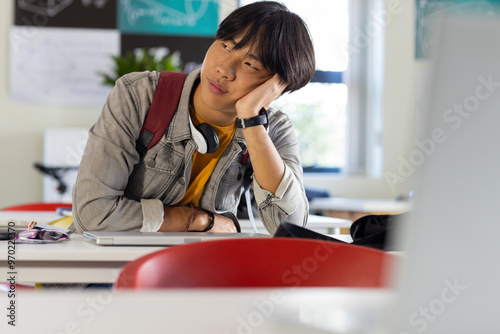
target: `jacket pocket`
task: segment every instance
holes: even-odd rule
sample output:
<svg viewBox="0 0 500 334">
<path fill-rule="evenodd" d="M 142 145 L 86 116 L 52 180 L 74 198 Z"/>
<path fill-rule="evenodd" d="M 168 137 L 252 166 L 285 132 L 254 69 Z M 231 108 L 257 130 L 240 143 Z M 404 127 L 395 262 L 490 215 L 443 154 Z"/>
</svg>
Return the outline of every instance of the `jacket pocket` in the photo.
<svg viewBox="0 0 500 334">
<path fill-rule="evenodd" d="M 237 161 L 233 161 L 223 175 L 220 183 L 217 190 L 216 210 L 220 212 L 235 212 L 241 197 L 242 189 L 245 167 L 241 162 Z"/>
<path fill-rule="evenodd" d="M 174 150 L 169 146 L 165 146 L 158 144 L 149 150 L 134 168 L 129 178 L 127 187 L 125 191 L 125 195 L 130 198 L 137 200 L 144 199 L 160 198 L 163 200 L 169 195 L 165 193 L 170 191 L 173 185 L 177 183 L 179 172 L 184 165 L 182 154 Z"/>
</svg>

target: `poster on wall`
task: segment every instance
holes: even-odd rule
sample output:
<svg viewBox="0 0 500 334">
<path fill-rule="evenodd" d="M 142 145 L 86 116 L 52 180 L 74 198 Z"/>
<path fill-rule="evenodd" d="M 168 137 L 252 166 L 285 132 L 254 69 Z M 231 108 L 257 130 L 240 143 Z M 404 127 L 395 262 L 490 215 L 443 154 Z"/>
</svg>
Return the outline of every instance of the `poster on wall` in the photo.
<svg viewBox="0 0 500 334">
<path fill-rule="evenodd" d="M 88 138 L 88 128 L 47 128 L 44 133 L 43 162 L 44 167 L 57 170 L 58 179 L 50 175 L 44 175 L 44 183 L 43 200 L 47 202 L 62 202 L 71 203 L 72 199 L 72 188 L 76 182 L 78 170 Z"/>
<path fill-rule="evenodd" d="M 10 81 L 11 99 L 18 101 L 36 103 L 66 105 L 103 105 L 110 91 L 109 87 L 103 86 L 99 72 L 107 72 L 113 65 L 111 55 L 118 55 L 120 50 L 120 37 L 117 30 L 82 29 L 37 28 L 36 33 L 29 35 L 26 27 L 13 26 L 10 31 L 11 46 L 10 51 Z"/>
<path fill-rule="evenodd" d="M 18 26 L 67 27 L 72 27 L 112 29 L 116 28 L 116 0 L 16 0 L 14 23 Z"/>
<path fill-rule="evenodd" d="M 218 0 L 171 0 L 167 1 L 155 0 L 119 0 L 118 19 L 119 30 L 127 34 L 136 33 L 175 35 L 204 36 L 214 36 L 218 26 Z"/>
</svg>

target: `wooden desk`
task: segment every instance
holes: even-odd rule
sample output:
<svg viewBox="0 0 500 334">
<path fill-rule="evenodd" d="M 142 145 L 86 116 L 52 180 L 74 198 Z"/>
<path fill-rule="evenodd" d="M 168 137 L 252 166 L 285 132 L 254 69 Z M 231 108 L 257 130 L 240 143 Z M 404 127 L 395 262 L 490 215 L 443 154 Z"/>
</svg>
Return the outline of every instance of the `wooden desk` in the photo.
<svg viewBox="0 0 500 334">
<path fill-rule="evenodd" d="M 16 249 L 14 255 L 18 282 L 35 283 L 114 283 L 122 267 L 127 263 L 149 253 L 164 248 L 155 246 L 100 246 L 86 241 L 81 234 L 73 234 L 69 240 L 54 244 L 16 244 Z M 351 225 L 351 221 L 318 216 L 311 216 L 308 226 L 326 234 L 333 234 L 332 230 Z M 58 218 L 57 214 L 46 213 L 42 216 L 37 213 L 29 213 L 23 212 L 18 217 L 11 212 L 7 215 L 0 215 L 0 219 L 10 217 L 16 217 L 16 226 L 21 225 L 31 220 L 35 220 L 41 223 L 46 223 Z M 7 241 L 0 241 L 0 282 L 5 283 L 8 277 L 4 274 L 8 271 L 8 256 Z M 245 231 L 253 231 L 249 221 L 242 220 L 242 225 Z M 264 226 L 258 221 L 258 228 L 261 233 L 265 232 Z"/>
<path fill-rule="evenodd" d="M 70 240 L 52 244 L 16 244 L 16 250 L 14 256 L 18 282 L 57 283 L 113 283 L 118 275 L 122 267 L 127 263 L 144 255 L 163 248 L 151 246 L 145 247 L 127 247 L 123 246 L 117 247 L 98 246 L 85 240 L 81 234 L 72 234 Z M 7 262 L 7 241 L 0 241 L 0 282 L 6 282 Z"/>
<path fill-rule="evenodd" d="M 338 198 L 335 197 L 331 198 L 316 198 L 311 201 L 310 206 L 310 212 L 312 213 L 321 212 L 327 216 L 351 220 L 352 221 L 369 214 L 397 214 L 406 212 L 411 210 L 411 204 L 406 201 L 401 201 L 382 199 L 366 199 Z"/>
<path fill-rule="evenodd" d="M 114 283 L 123 266 L 129 262 L 149 253 L 159 250 L 165 247 L 149 246 L 99 246 L 85 240 L 82 235 L 74 234 L 70 240 L 54 244 L 16 244 L 15 261 L 16 282 L 34 283 Z M 7 241 L 0 241 L 0 283 L 6 283 L 8 278 L 8 268 Z M 352 242 L 351 236 L 333 235 L 331 236 L 347 242 Z"/>
<path fill-rule="evenodd" d="M 1 298 L 4 315 L 0 325 L 0 333 L 90 333 L 94 334 L 107 333 L 205 333 L 256 333 L 291 334 L 306 333 L 311 334 L 328 333 L 383 333 L 386 328 L 391 309 L 397 300 L 394 291 L 381 289 L 326 288 L 252 289 L 217 289 L 163 290 L 140 292 L 127 291 L 123 292 L 115 292 L 107 290 L 78 292 L 72 291 L 60 292 L 42 292 L 18 291 L 16 298 L 16 328 L 8 327 L 6 316 L 7 296 Z"/>
<path fill-rule="evenodd" d="M 328 217 L 316 215 L 309 215 L 308 222 L 306 228 L 313 230 L 320 233 L 327 234 L 339 234 L 341 228 L 349 228 L 353 222 L 351 220 L 339 218 Z M 242 232 L 253 232 L 253 229 L 249 220 L 247 219 L 239 219 Z M 260 220 L 256 218 L 256 226 L 260 234 L 261 233 L 268 233 Z"/>
</svg>

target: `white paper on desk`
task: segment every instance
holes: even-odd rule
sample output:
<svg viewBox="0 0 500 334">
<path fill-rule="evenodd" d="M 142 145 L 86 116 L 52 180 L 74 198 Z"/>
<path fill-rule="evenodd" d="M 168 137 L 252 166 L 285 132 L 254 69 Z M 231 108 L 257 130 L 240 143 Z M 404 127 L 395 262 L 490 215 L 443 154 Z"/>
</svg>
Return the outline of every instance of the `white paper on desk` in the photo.
<svg viewBox="0 0 500 334">
<path fill-rule="evenodd" d="M 118 30 L 52 28 L 40 27 L 12 26 L 10 32 L 10 89 L 12 99 L 24 102 L 65 105 L 103 105 L 111 88 L 102 85 L 102 79 L 97 72 L 109 72 L 113 65 L 111 55 L 118 55 L 120 47 L 120 38 Z"/>
</svg>

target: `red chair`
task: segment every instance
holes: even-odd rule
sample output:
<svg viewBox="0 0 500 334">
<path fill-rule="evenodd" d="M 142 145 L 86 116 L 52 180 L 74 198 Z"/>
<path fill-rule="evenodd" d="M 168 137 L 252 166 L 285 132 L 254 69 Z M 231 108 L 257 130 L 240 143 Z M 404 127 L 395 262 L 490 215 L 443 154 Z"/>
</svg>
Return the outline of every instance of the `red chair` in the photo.
<svg viewBox="0 0 500 334">
<path fill-rule="evenodd" d="M 131 288 L 138 289 L 171 288 L 189 288 L 198 287 L 202 288 L 269 287 L 385 287 L 389 285 L 385 277 L 391 263 L 391 255 L 379 250 L 348 244 L 308 239 L 284 238 L 246 238 L 208 241 L 172 247 L 151 253 L 127 264 L 122 270 L 114 286 L 115 289 Z"/>
<path fill-rule="evenodd" d="M 69 203 L 46 202 L 35 202 L 33 203 L 29 203 L 11 206 L 0 209 L 0 211 L 55 211 L 60 208 L 65 209 L 71 209 L 73 204 Z"/>
</svg>

